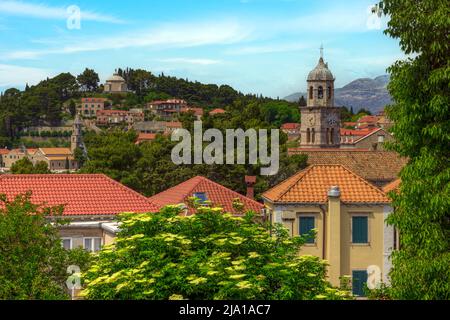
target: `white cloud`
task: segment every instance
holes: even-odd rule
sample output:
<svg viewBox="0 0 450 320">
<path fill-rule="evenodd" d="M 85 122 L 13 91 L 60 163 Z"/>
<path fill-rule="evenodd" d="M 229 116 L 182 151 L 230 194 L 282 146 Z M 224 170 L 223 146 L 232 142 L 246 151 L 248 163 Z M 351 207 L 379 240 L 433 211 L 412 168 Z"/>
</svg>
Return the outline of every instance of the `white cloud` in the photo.
<svg viewBox="0 0 450 320">
<path fill-rule="evenodd" d="M 153 49 L 183 48 L 207 45 L 219 45 L 235 43 L 244 40 L 248 34 L 248 29 L 237 23 L 226 21 L 224 22 L 209 22 L 190 24 L 163 25 L 156 28 L 145 31 L 130 31 L 125 34 L 114 36 L 95 38 L 91 37 L 76 40 L 66 44 L 60 44 L 59 47 L 40 50 L 24 50 L 5 53 L 3 57 L 7 59 L 31 59 L 50 54 L 68 54 L 84 52 L 91 52 L 105 50 L 115 50 L 127 48 L 134 48 L 145 47 Z"/>
<path fill-rule="evenodd" d="M 184 64 L 203 65 L 210 65 L 219 64 L 223 62 L 220 60 L 206 59 L 186 58 L 169 58 L 167 59 L 159 59 L 158 61 L 167 63 L 176 64 Z"/>
<path fill-rule="evenodd" d="M 11 65 L 0 64 L 0 87 L 23 86 L 27 83 L 31 85 L 32 84 L 36 84 L 47 77 L 50 76 L 50 72 L 48 70 L 36 68 L 27 67 Z"/>
<path fill-rule="evenodd" d="M 65 7 L 52 7 L 42 4 L 35 4 L 18 1 L 2 0 L 0 3 L 0 13 L 18 16 L 23 16 L 44 19 L 48 19 L 63 20 L 67 19 L 70 15 Z M 83 10 L 81 8 L 81 19 L 83 20 L 113 23 L 123 23 L 124 21 L 115 17 L 111 16 Z"/>
<path fill-rule="evenodd" d="M 237 55 L 258 54 L 271 53 L 286 52 L 299 51 L 304 49 L 308 49 L 312 46 L 299 43 L 286 43 L 284 44 L 272 44 L 253 46 L 247 46 L 238 48 L 234 48 L 226 51 L 225 54 Z"/>
</svg>

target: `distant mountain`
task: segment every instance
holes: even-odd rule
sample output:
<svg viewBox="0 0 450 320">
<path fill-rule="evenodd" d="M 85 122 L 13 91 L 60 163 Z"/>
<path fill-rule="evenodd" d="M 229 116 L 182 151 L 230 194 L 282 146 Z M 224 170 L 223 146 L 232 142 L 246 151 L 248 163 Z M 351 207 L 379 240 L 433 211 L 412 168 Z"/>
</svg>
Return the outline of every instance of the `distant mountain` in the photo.
<svg viewBox="0 0 450 320">
<path fill-rule="evenodd" d="M 347 106 L 348 108 L 353 107 L 354 111 L 364 108 L 369 110 L 375 114 L 384 109 L 384 107 L 392 102 L 391 97 L 387 90 L 387 85 L 389 82 L 389 75 L 383 75 L 373 79 L 367 78 L 363 78 L 355 80 L 341 88 L 335 89 L 335 104 L 338 106 Z M 306 97 L 306 93 L 295 93 L 284 98 L 287 101 L 297 102 L 302 95 Z"/>
</svg>

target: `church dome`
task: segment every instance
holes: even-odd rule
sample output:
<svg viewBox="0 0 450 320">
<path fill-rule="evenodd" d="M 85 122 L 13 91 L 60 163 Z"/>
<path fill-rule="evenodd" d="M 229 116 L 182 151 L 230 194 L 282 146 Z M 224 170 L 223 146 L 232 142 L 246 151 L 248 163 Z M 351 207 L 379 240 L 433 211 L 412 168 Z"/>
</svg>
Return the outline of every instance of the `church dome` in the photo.
<svg viewBox="0 0 450 320">
<path fill-rule="evenodd" d="M 329 71 L 328 66 L 324 61 L 322 57 L 321 57 L 317 66 L 309 73 L 308 77 L 308 81 L 333 81 L 334 77 L 330 70 Z"/>
<path fill-rule="evenodd" d="M 111 77 L 107 79 L 107 82 L 125 82 L 124 78 L 123 78 L 117 73 L 113 73 L 115 74 L 111 76 Z"/>
</svg>

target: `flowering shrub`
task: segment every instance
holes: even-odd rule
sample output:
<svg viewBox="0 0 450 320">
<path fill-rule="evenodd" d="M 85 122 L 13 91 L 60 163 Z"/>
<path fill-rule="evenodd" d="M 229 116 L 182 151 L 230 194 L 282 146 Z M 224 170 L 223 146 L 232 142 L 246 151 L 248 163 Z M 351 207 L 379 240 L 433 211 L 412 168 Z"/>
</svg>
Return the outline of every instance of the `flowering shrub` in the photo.
<svg viewBox="0 0 450 320">
<path fill-rule="evenodd" d="M 343 299 L 351 297 L 348 292 L 332 288 L 325 278 L 327 263 L 316 257 L 297 255 L 305 239 L 300 237 L 290 237 L 282 226 L 268 227 L 254 221 L 254 214 L 248 214 L 243 218 L 225 214 L 218 208 L 198 208 L 196 215 L 185 217 L 179 216 L 180 210 L 177 206 L 165 207 L 159 214 L 123 214 L 120 218 L 122 229 L 114 246 L 106 247 L 101 251 L 90 269 L 83 277 L 85 288 L 82 294 L 88 299 L 206 299 Z"/>
</svg>

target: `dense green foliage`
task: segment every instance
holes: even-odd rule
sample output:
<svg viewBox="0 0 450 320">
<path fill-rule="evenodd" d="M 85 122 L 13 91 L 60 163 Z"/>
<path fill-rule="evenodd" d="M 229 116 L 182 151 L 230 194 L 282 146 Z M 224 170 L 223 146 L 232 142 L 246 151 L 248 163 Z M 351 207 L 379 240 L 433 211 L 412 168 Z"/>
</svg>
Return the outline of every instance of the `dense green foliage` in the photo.
<svg viewBox="0 0 450 320">
<path fill-rule="evenodd" d="M 356 112 L 355 114 L 353 108 L 350 108 L 350 111 L 347 107 L 343 106 L 341 110 L 341 121 L 344 122 L 357 122 L 361 117 L 369 115 L 372 115 L 370 111 L 363 109 L 358 110 L 357 114 Z"/>
<path fill-rule="evenodd" d="M 35 164 L 32 163 L 27 157 L 24 158 L 15 162 L 11 167 L 11 173 L 14 174 L 47 174 L 51 173 L 48 167 L 47 163 L 42 161 Z"/>
<path fill-rule="evenodd" d="M 397 139 L 393 149 L 411 160 L 401 173 L 402 184 L 400 194 L 393 194 L 395 212 L 388 221 L 399 230 L 401 238 L 401 250 L 393 255 L 392 288 L 390 293 L 393 298 L 404 299 L 450 299 L 450 159 L 450 41 L 449 37 L 450 23 L 450 9 L 448 1 L 436 0 L 385 0 L 381 4 L 385 14 L 391 16 L 386 33 L 392 37 L 399 39 L 402 50 L 411 57 L 390 67 L 391 80 L 389 90 L 395 102 L 387 111 L 388 115 L 395 123 L 392 131 Z"/>
<path fill-rule="evenodd" d="M 77 80 L 79 84 L 83 90 L 92 92 L 98 89 L 98 83 L 100 82 L 98 74 L 93 70 L 92 69 L 86 68 L 82 74 L 78 75 Z"/>
<path fill-rule="evenodd" d="M 82 250 L 67 251 L 62 248 L 57 227 L 63 223 L 60 219 L 63 208 L 59 207 L 49 208 L 40 207 L 30 202 L 30 194 L 17 196 L 12 202 L 1 196 L 0 217 L 0 299 L 15 300 L 27 300 L 68 299 L 69 295 L 66 289 L 67 267 L 71 265 L 77 265 L 82 268 L 87 268 L 90 259 L 89 254 Z M 51 224 L 48 217 L 53 215 L 55 224 Z"/>
<path fill-rule="evenodd" d="M 219 209 L 199 208 L 197 214 L 187 217 L 180 216 L 180 209 L 176 207 L 167 207 L 157 214 L 146 214 L 138 215 L 126 214 L 121 216 L 122 228 L 115 245 L 106 247 L 101 251 L 91 267 L 82 277 L 86 286 L 83 294 L 89 299 L 144 299 L 155 300 L 180 299 L 201 300 L 224 299 L 306 299 L 344 299 L 350 297 L 349 293 L 331 287 L 325 279 L 326 263 L 313 256 L 298 256 L 301 245 L 305 242 L 304 238 L 289 236 L 287 230 L 280 225 L 273 227 L 270 234 L 267 225 L 255 223 L 253 214 L 248 214 L 243 218 L 225 214 Z"/>
</svg>

